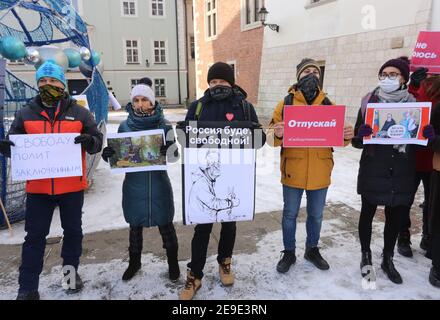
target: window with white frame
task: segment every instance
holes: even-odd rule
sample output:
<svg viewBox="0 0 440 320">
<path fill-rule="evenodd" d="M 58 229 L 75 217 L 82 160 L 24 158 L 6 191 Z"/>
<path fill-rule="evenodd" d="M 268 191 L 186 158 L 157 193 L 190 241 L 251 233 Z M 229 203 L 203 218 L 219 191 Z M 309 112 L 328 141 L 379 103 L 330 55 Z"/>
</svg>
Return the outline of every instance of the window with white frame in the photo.
<svg viewBox="0 0 440 320">
<path fill-rule="evenodd" d="M 234 73 L 234 78 L 237 78 L 237 72 L 236 65 L 236 61 L 228 61 L 227 64 L 229 64 L 231 67 Z"/>
<path fill-rule="evenodd" d="M 125 40 L 126 61 L 127 64 L 139 64 L 140 59 L 139 54 L 139 41 L 137 40 Z"/>
<path fill-rule="evenodd" d="M 122 15 L 125 17 L 136 17 L 137 15 L 137 0 L 122 0 Z"/>
<path fill-rule="evenodd" d="M 194 36 L 190 36 L 190 53 L 191 59 L 195 59 L 195 38 Z"/>
<path fill-rule="evenodd" d="M 26 99 L 26 87 L 21 84 L 19 80 L 13 79 L 11 79 L 10 83 L 12 96 L 16 99 Z"/>
<path fill-rule="evenodd" d="M 165 15 L 165 0 L 151 0 L 151 15 L 155 17 L 164 17 Z"/>
<path fill-rule="evenodd" d="M 167 54 L 166 41 L 155 40 L 154 42 L 153 40 L 154 59 L 154 63 L 157 64 L 166 64 L 167 62 Z"/>
<path fill-rule="evenodd" d="M 166 97 L 166 86 L 165 79 L 156 79 L 154 80 L 155 96 L 158 97 Z"/>
<path fill-rule="evenodd" d="M 263 0 L 242 0 L 242 15 L 243 25 L 245 26 L 254 25 L 258 25 L 260 24 L 259 13 L 260 9 L 264 6 Z"/>
<path fill-rule="evenodd" d="M 211 38 L 215 37 L 217 34 L 217 0 L 205 0 L 205 14 L 206 20 L 205 18 L 206 24 L 205 22 L 206 28 L 206 35 L 208 39 Z"/>
</svg>

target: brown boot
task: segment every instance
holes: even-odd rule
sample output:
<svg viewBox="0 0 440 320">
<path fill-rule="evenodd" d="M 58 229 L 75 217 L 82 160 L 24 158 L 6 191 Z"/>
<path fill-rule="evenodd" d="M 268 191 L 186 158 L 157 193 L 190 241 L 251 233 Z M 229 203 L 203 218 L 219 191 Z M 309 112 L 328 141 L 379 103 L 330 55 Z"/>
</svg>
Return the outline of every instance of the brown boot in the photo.
<svg viewBox="0 0 440 320">
<path fill-rule="evenodd" d="M 219 264 L 219 272 L 221 283 L 225 286 L 232 286 L 234 283 L 234 274 L 231 269 L 231 265 L 232 259 L 230 258 L 226 258 L 223 263 Z"/>
<path fill-rule="evenodd" d="M 184 289 L 180 292 L 179 299 L 182 300 L 192 300 L 194 296 L 201 287 L 202 286 L 201 281 L 201 279 L 197 279 L 191 271 L 188 271 L 187 276 L 187 278 Z"/>
</svg>

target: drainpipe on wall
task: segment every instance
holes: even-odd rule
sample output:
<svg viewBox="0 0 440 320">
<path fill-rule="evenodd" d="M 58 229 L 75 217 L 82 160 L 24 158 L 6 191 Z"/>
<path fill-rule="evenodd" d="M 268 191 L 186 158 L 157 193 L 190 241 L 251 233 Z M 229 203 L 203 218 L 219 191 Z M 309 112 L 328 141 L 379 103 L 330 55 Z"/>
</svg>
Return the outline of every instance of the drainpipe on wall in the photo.
<svg viewBox="0 0 440 320">
<path fill-rule="evenodd" d="M 188 54 L 190 46 L 190 41 L 188 41 L 188 18 L 187 5 L 186 0 L 184 0 L 184 4 L 185 8 L 184 13 L 185 13 L 184 17 L 185 21 L 185 31 L 186 51 L 186 55 L 185 53 L 186 61 L 186 65 L 187 71 L 186 75 L 187 83 L 187 100 L 191 99 L 190 98 L 190 88 L 189 69 L 189 59 Z"/>
<path fill-rule="evenodd" d="M 182 104 L 181 99 L 181 90 L 180 71 L 180 56 L 179 37 L 178 17 L 178 0 L 175 0 L 175 5 L 176 25 L 176 30 L 177 50 L 177 72 L 178 86 L 179 104 Z"/>
</svg>

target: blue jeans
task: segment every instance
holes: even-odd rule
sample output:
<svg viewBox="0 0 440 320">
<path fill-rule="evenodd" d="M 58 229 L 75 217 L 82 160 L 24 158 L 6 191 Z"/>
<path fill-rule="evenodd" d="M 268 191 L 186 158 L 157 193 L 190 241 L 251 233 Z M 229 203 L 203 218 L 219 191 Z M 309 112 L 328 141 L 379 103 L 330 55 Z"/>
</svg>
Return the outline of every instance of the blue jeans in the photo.
<svg viewBox="0 0 440 320">
<path fill-rule="evenodd" d="M 297 219 L 300 207 L 302 196 L 305 190 L 290 187 L 283 185 L 283 192 L 284 204 L 282 224 L 284 249 L 288 251 L 294 251 L 296 247 L 296 229 Z M 320 238 L 320 234 L 323 217 L 323 212 L 325 205 L 328 188 L 317 190 L 306 190 L 307 200 L 307 217 L 306 228 L 307 234 L 306 247 L 311 248 L 317 247 Z"/>
</svg>

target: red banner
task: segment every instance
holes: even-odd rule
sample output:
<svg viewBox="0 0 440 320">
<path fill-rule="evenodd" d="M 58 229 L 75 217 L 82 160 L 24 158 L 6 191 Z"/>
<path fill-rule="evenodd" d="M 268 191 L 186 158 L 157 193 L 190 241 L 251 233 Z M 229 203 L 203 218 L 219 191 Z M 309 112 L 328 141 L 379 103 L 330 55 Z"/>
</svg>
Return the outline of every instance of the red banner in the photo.
<svg viewBox="0 0 440 320">
<path fill-rule="evenodd" d="M 284 121 L 285 123 L 283 145 L 285 147 L 339 147 L 344 146 L 344 134 L 345 114 L 346 106 L 285 106 L 284 113 Z"/>
<path fill-rule="evenodd" d="M 419 35 L 411 60 L 411 71 L 415 71 L 418 67 L 424 67 L 429 69 L 429 73 L 440 74 L 440 32 L 433 32 L 421 31 Z"/>
</svg>

